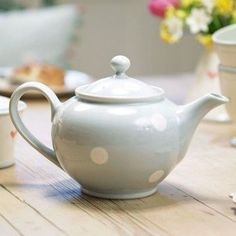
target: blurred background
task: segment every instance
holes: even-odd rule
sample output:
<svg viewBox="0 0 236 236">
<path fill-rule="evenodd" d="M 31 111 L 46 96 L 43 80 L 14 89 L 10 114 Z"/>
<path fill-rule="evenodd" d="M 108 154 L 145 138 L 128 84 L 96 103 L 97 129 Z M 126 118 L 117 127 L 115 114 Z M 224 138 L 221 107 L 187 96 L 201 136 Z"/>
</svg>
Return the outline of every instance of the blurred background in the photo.
<svg viewBox="0 0 236 236">
<path fill-rule="evenodd" d="M 148 0 L 79 0 L 75 1 L 59 0 L 0 0 L 0 66 L 2 67 L 19 65 L 25 62 L 35 59 L 42 60 L 62 66 L 68 69 L 76 69 L 88 73 L 96 78 L 104 77 L 111 73 L 109 62 L 114 55 L 123 54 L 131 58 L 132 64 L 130 71 L 131 76 L 148 76 L 170 74 L 180 74 L 188 72 L 193 72 L 197 62 L 202 52 L 203 48 L 196 41 L 191 34 L 187 33 L 183 39 L 178 44 L 170 45 L 162 42 L 159 36 L 159 26 L 160 20 L 152 16 L 147 9 Z"/>
<path fill-rule="evenodd" d="M 128 75 L 143 80 L 147 83 L 161 87 L 166 91 L 167 97 L 180 104 L 191 101 L 209 92 L 220 93 L 218 70 L 219 61 L 212 43 L 212 33 L 225 26 L 236 22 L 236 7 L 233 0 L 222 0 L 212 1 L 200 0 L 201 7 L 193 0 L 84 0 L 0 0 L 0 95 L 10 96 L 18 85 L 31 80 L 42 82 L 51 87 L 58 96 L 73 96 L 75 88 L 97 79 L 112 75 L 110 60 L 116 55 L 124 55 L 131 59 L 131 65 Z M 222 107 L 211 112 L 207 119 L 217 121 L 229 121 L 228 116 Z M 35 93 L 27 94 L 31 98 L 35 97 Z"/>
</svg>

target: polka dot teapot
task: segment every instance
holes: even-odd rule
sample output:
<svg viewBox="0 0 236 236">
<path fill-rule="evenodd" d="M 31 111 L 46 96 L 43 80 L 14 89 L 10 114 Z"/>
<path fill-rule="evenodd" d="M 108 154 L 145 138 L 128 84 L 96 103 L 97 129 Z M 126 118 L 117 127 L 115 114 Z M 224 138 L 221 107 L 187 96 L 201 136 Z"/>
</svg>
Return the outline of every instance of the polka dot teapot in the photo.
<svg viewBox="0 0 236 236">
<path fill-rule="evenodd" d="M 177 106 L 166 98 L 164 91 L 160 88 L 151 86 L 127 76 L 125 72 L 130 66 L 129 59 L 123 56 L 116 56 L 111 61 L 111 65 L 115 72 L 113 76 L 80 87 L 75 90 L 75 96 L 63 103 L 59 101 L 53 91 L 43 84 L 35 82 L 28 82 L 18 87 L 11 97 L 10 110 L 12 121 L 21 135 L 36 149 L 47 158 L 67 172 L 73 178 L 80 183 L 82 192 L 97 197 L 119 199 L 137 198 L 147 196 L 154 193 L 158 185 L 182 159 L 195 129 L 203 116 L 210 110 L 221 104 L 225 103 L 229 100 L 221 95 L 211 94 L 207 95 L 187 105 Z M 36 90 L 41 92 L 48 100 L 51 106 L 52 134 L 53 149 L 46 146 L 33 136 L 22 122 L 17 110 L 17 105 L 20 98 L 29 90 Z"/>
</svg>

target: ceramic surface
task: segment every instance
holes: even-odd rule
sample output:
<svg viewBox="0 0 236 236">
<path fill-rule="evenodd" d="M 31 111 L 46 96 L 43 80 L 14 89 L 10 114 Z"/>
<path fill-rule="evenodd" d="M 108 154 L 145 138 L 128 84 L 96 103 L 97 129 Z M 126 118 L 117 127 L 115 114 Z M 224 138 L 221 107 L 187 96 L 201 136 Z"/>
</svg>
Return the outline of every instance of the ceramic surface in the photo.
<svg viewBox="0 0 236 236">
<path fill-rule="evenodd" d="M 220 87 L 220 83 L 219 76 L 218 72 L 219 60 L 218 56 L 213 48 L 213 47 L 209 48 L 206 48 L 203 53 L 202 57 L 201 57 L 196 69 L 195 74 L 195 81 L 194 85 L 187 98 L 187 101 L 192 101 L 210 92 L 216 93 L 220 93 L 221 92 Z M 227 114 L 225 106 L 221 106 L 209 112 L 204 118 L 204 120 L 216 122 L 229 122 L 230 120 L 229 115 Z"/>
<path fill-rule="evenodd" d="M 217 32 L 213 34 L 213 38 L 214 46 L 218 55 L 220 59 L 221 64 L 231 67 L 236 67 L 236 24 L 235 24 L 228 26 L 221 29 L 217 31 Z"/>
<path fill-rule="evenodd" d="M 32 82 L 20 86 L 12 95 L 10 107 L 11 117 L 17 129 L 27 141 L 47 158 L 65 170 L 69 175 L 80 183 L 83 192 L 97 197 L 121 199 L 144 197 L 155 192 L 158 184 L 164 179 L 184 156 L 194 131 L 202 117 L 210 110 L 219 105 L 227 102 L 227 98 L 214 94 L 210 94 L 184 106 L 177 106 L 166 98 L 162 89 L 150 86 L 134 79 L 128 77 L 125 73 L 129 66 L 129 60 L 121 55 L 112 59 L 112 66 L 115 72 L 114 76 L 103 79 L 89 85 L 76 89 L 76 96 L 62 104 L 52 91 L 43 84 Z M 16 106 L 21 96 L 26 92 L 32 89 L 40 91 L 50 101 L 52 113 L 52 138 L 54 150 L 49 149 L 32 135 L 24 126 L 16 110 Z"/>
<path fill-rule="evenodd" d="M 235 94 L 236 88 L 236 67 L 235 69 L 229 68 L 223 67 L 225 66 L 220 66 L 219 73 L 220 73 L 220 77 L 221 89 L 224 95 L 230 98 L 230 102 L 226 104 L 226 109 L 234 123 L 235 121 L 236 123 L 236 92 Z"/>
<path fill-rule="evenodd" d="M 14 164 L 14 143 L 17 133 L 17 132 L 11 121 L 9 113 L 9 99 L 5 97 L 0 96 L 0 168 L 4 168 L 10 166 Z M 20 107 L 19 105 L 18 110 L 19 110 L 21 114 L 25 108 L 25 103 L 24 105 L 21 101 Z"/>
<path fill-rule="evenodd" d="M 236 100 L 235 91 L 236 85 L 235 81 L 236 77 L 236 26 L 235 24 L 223 28 L 219 30 L 213 34 L 213 38 L 214 46 L 219 57 L 221 65 L 219 67 L 220 79 L 221 89 L 223 93 L 230 98 L 230 102 L 226 106 L 227 112 L 234 123 L 236 120 L 236 108 L 235 110 Z M 236 146 L 236 137 L 231 140 L 231 145 Z"/>
</svg>

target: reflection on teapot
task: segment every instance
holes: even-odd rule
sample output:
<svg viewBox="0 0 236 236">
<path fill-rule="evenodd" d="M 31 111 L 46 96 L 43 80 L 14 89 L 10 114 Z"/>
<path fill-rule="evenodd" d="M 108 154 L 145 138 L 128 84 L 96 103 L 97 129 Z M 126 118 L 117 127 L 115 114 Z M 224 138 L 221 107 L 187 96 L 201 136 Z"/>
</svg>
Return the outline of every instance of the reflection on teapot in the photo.
<svg viewBox="0 0 236 236">
<path fill-rule="evenodd" d="M 166 98 L 164 92 L 161 88 L 150 86 L 142 82 L 129 77 L 125 73 L 130 65 L 129 59 L 123 56 L 117 56 L 112 59 L 111 64 L 116 74 L 111 77 L 105 78 L 84 86 L 77 88 L 75 92 L 76 95 L 64 103 L 61 103 L 51 89 L 41 83 L 29 82 L 18 87 L 12 96 L 10 104 L 10 112 L 12 120 L 18 131 L 30 144 L 47 158 L 67 172 L 73 178 L 79 182 L 84 193 L 98 197 L 120 199 L 137 198 L 147 196 L 155 192 L 158 184 L 165 178 L 184 156 L 194 131 L 200 121 L 206 113 L 218 105 L 226 103 L 228 99 L 220 95 L 212 94 L 207 95 L 187 105 L 177 106 Z M 38 90 L 47 98 L 51 105 L 52 133 L 53 150 L 47 147 L 32 135 L 22 122 L 17 111 L 17 105 L 20 98 L 29 90 Z"/>
</svg>

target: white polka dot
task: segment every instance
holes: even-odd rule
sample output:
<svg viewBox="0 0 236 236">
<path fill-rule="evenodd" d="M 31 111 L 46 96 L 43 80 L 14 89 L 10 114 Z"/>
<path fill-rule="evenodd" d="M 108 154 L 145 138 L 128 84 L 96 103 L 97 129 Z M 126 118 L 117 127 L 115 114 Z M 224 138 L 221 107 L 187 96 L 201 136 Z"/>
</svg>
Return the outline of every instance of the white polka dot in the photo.
<svg viewBox="0 0 236 236">
<path fill-rule="evenodd" d="M 96 147 L 92 149 L 90 155 L 91 158 L 93 162 L 99 165 L 105 164 L 108 160 L 108 153 L 106 149 L 101 147 Z"/>
<path fill-rule="evenodd" d="M 167 126 L 167 122 L 164 116 L 160 114 L 156 114 L 151 117 L 151 121 L 153 125 L 155 128 L 156 129 L 159 131 L 163 131 L 165 130 Z"/>
<path fill-rule="evenodd" d="M 158 181 L 160 179 L 162 179 L 160 178 L 164 175 L 164 171 L 163 170 L 160 170 L 156 171 L 152 174 L 150 176 L 148 180 L 150 183 L 154 183 Z"/>
</svg>

